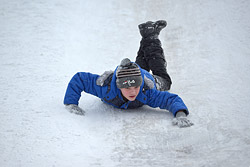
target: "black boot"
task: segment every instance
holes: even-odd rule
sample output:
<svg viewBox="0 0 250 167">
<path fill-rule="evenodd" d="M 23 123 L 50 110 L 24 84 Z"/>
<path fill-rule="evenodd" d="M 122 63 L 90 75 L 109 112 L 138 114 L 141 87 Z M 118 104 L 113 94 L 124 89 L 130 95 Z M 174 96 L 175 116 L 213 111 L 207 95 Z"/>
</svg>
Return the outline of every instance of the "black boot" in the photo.
<svg viewBox="0 0 250 167">
<path fill-rule="evenodd" d="M 139 25 L 138 25 L 140 32 L 141 36 L 144 38 L 150 38 L 155 39 L 153 38 L 157 39 L 159 34 L 162 29 L 166 27 L 167 23 L 165 20 L 159 20 L 155 22 L 149 21 L 145 23 L 143 23 Z"/>
<path fill-rule="evenodd" d="M 167 22 L 164 20 L 159 20 L 158 21 L 157 20 L 155 24 L 156 34 L 157 32 L 159 36 L 160 31 L 167 26 Z"/>
</svg>

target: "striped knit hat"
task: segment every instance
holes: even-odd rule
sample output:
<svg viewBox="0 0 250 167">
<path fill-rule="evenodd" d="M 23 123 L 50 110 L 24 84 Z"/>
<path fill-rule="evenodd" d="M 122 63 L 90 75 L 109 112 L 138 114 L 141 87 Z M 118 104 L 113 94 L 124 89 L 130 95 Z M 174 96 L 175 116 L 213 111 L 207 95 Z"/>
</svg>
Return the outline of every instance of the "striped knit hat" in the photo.
<svg viewBox="0 0 250 167">
<path fill-rule="evenodd" d="M 136 87 L 141 86 L 142 82 L 142 78 L 141 74 L 140 69 L 137 64 L 132 62 L 127 58 L 126 58 L 122 60 L 120 65 L 118 67 L 116 73 L 116 84 L 119 89 L 121 88 Z"/>
</svg>

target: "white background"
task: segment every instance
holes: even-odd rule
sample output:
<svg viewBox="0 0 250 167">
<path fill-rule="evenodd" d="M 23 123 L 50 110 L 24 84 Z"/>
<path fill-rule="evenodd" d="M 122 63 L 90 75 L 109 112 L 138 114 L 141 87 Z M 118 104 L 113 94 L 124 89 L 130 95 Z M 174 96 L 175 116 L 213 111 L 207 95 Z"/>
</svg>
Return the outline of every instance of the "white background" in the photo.
<svg viewBox="0 0 250 167">
<path fill-rule="evenodd" d="M 250 122 L 249 115 L 250 90 L 249 86 L 250 80 L 250 1 L 242 0 L 185 0 L 150 0 L 141 1 L 133 0 L 109 0 L 105 1 L 97 0 L 88 1 L 74 0 L 0 0 L 0 158 L 0 167 L 43 167 L 56 166 L 65 167 L 69 166 L 102 167 L 160 167 L 164 166 L 175 167 L 191 166 L 196 167 L 250 167 Z M 150 20 L 155 21 L 161 19 L 167 20 L 168 26 L 161 32 L 160 37 L 168 64 L 168 71 L 173 81 L 171 92 L 178 94 L 184 100 L 190 111 L 189 118 L 196 124 L 192 127 L 183 129 L 171 125 L 173 115 L 163 110 L 150 108 L 146 106 L 135 110 L 120 110 L 104 104 L 96 97 L 83 93 L 79 104 L 86 112 L 85 117 L 69 113 L 64 107 L 63 100 L 67 85 L 72 76 L 77 72 L 89 72 L 100 74 L 106 70 L 114 70 L 121 60 L 126 57 L 135 60 L 141 37 L 137 25 Z"/>
</svg>

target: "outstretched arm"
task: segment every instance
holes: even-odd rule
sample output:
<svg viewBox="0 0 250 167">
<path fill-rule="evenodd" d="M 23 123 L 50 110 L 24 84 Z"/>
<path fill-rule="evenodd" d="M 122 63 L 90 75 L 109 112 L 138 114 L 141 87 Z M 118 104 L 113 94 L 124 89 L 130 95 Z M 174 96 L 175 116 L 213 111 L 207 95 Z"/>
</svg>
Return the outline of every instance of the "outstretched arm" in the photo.
<svg viewBox="0 0 250 167">
<path fill-rule="evenodd" d="M 188 127 L 193 125 L 193 123 L 187 119 L 187 116 L 189 113 L 188 109 L 182 100 L 178 95 L 163 91 L 152 90 L 150 95 L 151 97 L 151 99 L 149 101 L 149 105 L 152 107 L 159 107 L 162 109 L 166 109 L 173 113 L 174 117 L 173 121 L 173 125 L 176 125 L 180 127 L 180 128 L 184 127 Z"/>
<path fill-rule="evenodd" d="M 155 89 L 153 89 L 148 92 L 147 93 L 149 98 L 148 101 L 148 105 L 155 108 L 156 107 L 158 107 L 162 109 L 165 109 L 171 112 L 175 116 L 178 111 L 182 111 L 186 113 L 187 116 L 189 114 L 188 109 L 182 100 L 178 95 L 171 93 L 170 93 L 166 91 L 159 91 Z"/>
<path fill-rule="evenodd" d="M 87 93 L 89 93 L 96 96 L 101 97 L 102 95 L 101 87 L 97 85 L 96 86 L 96 81 L 99 76 L 99 75 L 88 73 L 82 72 L 78 72 L 73 76 L 68 85 L 64 99 L 64 104 L 68 107 L 65 107 L 71 111 L 69 112 L 71 112 L 75 113 L 80 112 L 79 114 L 83 115 L 84 113 L 84 111 L 80 108 L 78 107 L 80 96 L 81 98 L 81 92 L 83 91 Z"/>
<path fill-rule="evenodd" d="M 78 102 L 81 96 L 81 92 L 83 91 L 90 94 L 100 97 L 101 95 L 101 87 L 96 85 L 96 81 L 99 75 L 88 73 L 82 72 L 78 72 L 73 76 L 68 85 L 64 99 L 64 104 L 74 104 L 78 105 Z"/>
</svg>

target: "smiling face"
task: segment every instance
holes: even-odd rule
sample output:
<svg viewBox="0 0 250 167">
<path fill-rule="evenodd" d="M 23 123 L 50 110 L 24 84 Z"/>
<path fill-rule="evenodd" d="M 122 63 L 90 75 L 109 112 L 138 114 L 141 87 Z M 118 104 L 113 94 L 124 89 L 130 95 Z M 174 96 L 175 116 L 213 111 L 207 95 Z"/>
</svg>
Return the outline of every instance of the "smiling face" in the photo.
<svg viewBox="0 0 250 167">
<path fill-rule="evenodd" d="M 139 93 L 140 89 L 140 87 L 129 87 L 127 88 L 122 88 L 120 89 L 122 93 L 122 94 L 126 99 L 130 101 L 134 101 Z"/>
</svg>

